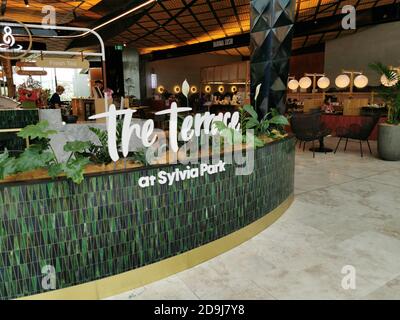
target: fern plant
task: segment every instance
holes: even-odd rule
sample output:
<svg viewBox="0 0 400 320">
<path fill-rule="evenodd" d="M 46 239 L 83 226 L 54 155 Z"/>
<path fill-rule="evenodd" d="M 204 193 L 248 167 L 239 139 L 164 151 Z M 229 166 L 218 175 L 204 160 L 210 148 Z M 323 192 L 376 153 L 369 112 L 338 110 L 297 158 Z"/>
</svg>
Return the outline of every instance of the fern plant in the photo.
<svg viewBox="0 0 400 320">
<path fill-rule="evenodd" d="M 90 158 L 92 162 L 99 164 L 108 164 L 113 162 L 109 154 L 108 141 L 108 134 L 106 130 L 98 129 L 100 128 L 90 127 L 89 130 L 94 133 L 97 137 L 100 143 L 100 145 L 94 143 L 90 143 L 88 150 L 88 154 L 87 154 Z M 119 150 L 121 146 L 122 142 L 122 134 L 123 122 L 118 120 L 117 125 L 116 135 L 117 141 L 117 149 Z"/>
<path fill-rule="evenodd" d="M 146 151 L 143 149 L 140 150 L 132 152 L 129 154 L 129 158 L 133 160 L 135 162 L 146 166 L 150 165 L 150 163 L 147 158 L 146 155 Z"/>
</svg>

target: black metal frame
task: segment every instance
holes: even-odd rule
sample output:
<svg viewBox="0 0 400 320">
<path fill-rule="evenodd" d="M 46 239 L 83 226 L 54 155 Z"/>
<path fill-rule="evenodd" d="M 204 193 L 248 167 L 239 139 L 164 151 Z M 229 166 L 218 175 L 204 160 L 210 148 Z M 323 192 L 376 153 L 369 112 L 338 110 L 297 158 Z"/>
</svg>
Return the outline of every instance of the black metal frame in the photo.
<svg viewBox="0 0 400 320">
<path fill-rule="evenodd" d="M 350 140 L 350 142 L 354 141 L 355 142 L 359 141 L 360 147 L 360 153 L 362 158 L 364 155 L 362 141 L 366 141 L 371 155 L 373 154 L 372 151 L 368 138 L 367 140 L 358 139 L 354 139 L 342 137 L 340 137 L 334 152 L 335 155 L 337 151 L 342 140 L 345 139 L 346 139 L 345 148 L 344 147 L 344 152 L 346 152 L 348 143 Z"/>
</svg>

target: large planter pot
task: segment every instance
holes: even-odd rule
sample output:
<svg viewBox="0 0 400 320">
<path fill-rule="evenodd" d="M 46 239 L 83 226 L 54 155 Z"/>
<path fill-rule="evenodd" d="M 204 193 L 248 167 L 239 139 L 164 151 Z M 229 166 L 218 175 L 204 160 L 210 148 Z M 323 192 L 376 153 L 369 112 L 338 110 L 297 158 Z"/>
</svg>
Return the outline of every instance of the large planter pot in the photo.
<svg viewBox="0 0 400 320">
<path fill-rule="evenodd" d="M 392 125 L 383 123 L 378 125 L 378 149 L 379 155 L 383 160 L 392 161 L 400 161 L 400 125 Z"/>
</svg>

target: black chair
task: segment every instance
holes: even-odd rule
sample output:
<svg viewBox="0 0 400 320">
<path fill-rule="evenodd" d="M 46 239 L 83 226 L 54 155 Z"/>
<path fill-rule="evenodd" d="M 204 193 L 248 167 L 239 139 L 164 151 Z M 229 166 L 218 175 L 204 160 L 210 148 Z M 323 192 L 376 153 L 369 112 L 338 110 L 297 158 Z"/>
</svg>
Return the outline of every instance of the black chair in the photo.
<svg viewBox="0 0 400 320">
<path fill-rule="evenodd" d="M 372 117 L 362 117 L 362 124 L 351 124 L 348 128 L 340 127 L 336 128 L 336 136 L 340 138 L 336 147 L 335 151 L 335 155 L 342 140 L 346 139 L 344 151 L 346 151 L 349 140 L 358 140 L 360 145 L 360 153 L 363 158 L 363 150 L 362 141 L 366 141 L 371 155 L 372 153 L 371 147 L 368 139 L 375 127 L 379 121 L 380 117 L 378 116 L 374 116 Z"/>
<path fill-rule="evenodd" d="M 300 141 L 300 148 L 302 142 L 304 142 L 303 151 L 305 150 L 305 146 L 306 142 L 312 142 L 312 146 L 313 156 L 315 159 L 315 140 L 319 140 L 322 146 L 323 144 L 323 139 L 331 133 L 331 130 L 325 127 L 321 120 L 321 114 L 318 110 L 318 112 L 304 113 L 306 114 L 297 113 L 292 116 L 291 120 L 291 126 L 293 134 L 295 135 L 298 141 Z"/>
</svg>

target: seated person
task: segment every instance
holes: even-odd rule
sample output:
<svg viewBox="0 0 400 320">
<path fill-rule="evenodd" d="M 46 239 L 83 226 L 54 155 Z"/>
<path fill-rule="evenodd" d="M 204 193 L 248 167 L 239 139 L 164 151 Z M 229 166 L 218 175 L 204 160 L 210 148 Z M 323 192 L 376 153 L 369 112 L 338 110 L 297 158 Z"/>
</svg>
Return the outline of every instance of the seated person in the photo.
<svg viewBox="0 0 400 320">
<path fill-rule="evenodd" d="M 60 86 L 56 86 L 56 91 L 52 96 L 49 101 L 49 107 L 52 109 L 57 109 L 61 108 L 61 97 L 60 97 L 65 91 L 64 87 Z"/>
<path fill-rule="evenodd" d="M 334 113 L 335 111 L 335 109 L 331 102 L 330 98 L 325 98 L 323 106 L 321 108 L 322 111 L 326 113 Z"/>
</svg>

